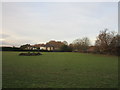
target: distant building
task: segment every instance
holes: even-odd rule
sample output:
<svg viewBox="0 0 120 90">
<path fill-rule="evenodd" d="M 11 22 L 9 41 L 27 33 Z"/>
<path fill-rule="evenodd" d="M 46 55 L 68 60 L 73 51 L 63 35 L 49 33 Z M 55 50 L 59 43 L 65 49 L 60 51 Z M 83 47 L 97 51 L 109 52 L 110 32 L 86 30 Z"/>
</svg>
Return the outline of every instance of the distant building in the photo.
<svg viewBox="0 0 120 90">
<path fill-rule="evenodd" d="M 24 49 L 26 50 L 37 50 L 37 48 L 32 46 L 29 46 Z"/>
<path fill-rule="evenodd" d="M 37 49 L 44 50 L 48 50 L 49 51 L 54 50 L 54 47 L 52 45 L 40 44 L 36 44 L 31 46 Z"/>
<path fill-rule="evenodd" d="M 40 50 L 46 50 L 46 47 L 42 46 L 40 46 Z"/>
</svg>

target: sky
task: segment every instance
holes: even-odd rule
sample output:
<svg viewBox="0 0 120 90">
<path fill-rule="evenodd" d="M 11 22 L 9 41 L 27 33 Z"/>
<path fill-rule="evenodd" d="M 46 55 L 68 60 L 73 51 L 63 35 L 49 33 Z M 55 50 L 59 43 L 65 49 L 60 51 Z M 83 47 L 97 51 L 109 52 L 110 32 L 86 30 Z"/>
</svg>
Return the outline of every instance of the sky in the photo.
<svg viewBox="0 0 120 90">
<path fill-rule="evenodd" d="M 95 41 L 98 34 L 99 34 L 100 30 L 105 30 L 103 29 L 107 28 L 111 31 L 119 32 L 118 31 L 118 3 L 116 2 L 3 2 L 2 5 L 2 31 L 0 34 L 1 36 L 2 34 L 2 38 L 0 38 L 0 43 L 1 41 L 3 46 L 18 46 L 29 43 L 30 44 L 34 44 L 45 43 L 51 40 L 62 41 L 67 41 L 67 42 L 72 44 L 73 40 L 80 38 L 87 37 L 90 39 L 92 45 L 93 45 Z"/>
</svg>

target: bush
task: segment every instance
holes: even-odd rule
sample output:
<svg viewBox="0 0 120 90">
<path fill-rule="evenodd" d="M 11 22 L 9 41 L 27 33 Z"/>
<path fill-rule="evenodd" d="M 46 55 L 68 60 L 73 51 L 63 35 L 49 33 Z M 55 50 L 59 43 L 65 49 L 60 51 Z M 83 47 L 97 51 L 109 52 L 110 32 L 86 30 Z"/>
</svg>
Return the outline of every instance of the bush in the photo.
<svg viewBox="0 0 120 90">
<path fill-rule="evenodd" d="M 19 56 L 34 56 L 43 55 L 41 53 L 20 53 Z"/>
</svg>

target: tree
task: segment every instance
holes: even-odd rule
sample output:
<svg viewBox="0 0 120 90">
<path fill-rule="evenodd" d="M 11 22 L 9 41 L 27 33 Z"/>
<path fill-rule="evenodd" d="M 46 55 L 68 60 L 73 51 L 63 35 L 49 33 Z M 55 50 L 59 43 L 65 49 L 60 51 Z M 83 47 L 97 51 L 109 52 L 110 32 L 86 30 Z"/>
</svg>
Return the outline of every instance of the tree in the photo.
<svg viewBox="0 0 120 90">
<path fill-rule="evenodd" d="M 54 48 L 54 50 L 60 50 L 61 46 L 65 44 L 64 43 L 60 41 L 50 41 L 45 44 L 48 45 L 55 47 Z"/>
<path fill-rule="evenodd" d="M 61 51 L 66 52 L 71 52 L 72 50 L 73 49 L 69 46 L 64 44 L 64 45 L 61 46 Z"/>
<path fill-rule="evenodd" d="M 106 30 L 100 31 L 100 34 L 99 34 L 95 43 L 95 47 L 96 45 L 100 53 L 107 53 L 109 50 L 109 46 L 111 43 L 112 39 L 114 36 L 114 34 L 110 32 L 108 32 L 108 29 L 104 29 Z"/>
<path fill-rule="evenodd" d="M 88 37 L 85 37 L 81 39 L 77 39 L 73 41 L 73 45 L 74 51 L 86 52 L 87 50 L 90 45 L 90 41 Z"/>
<path fill-rule="evenodd" d="M 116 54 L 117 50 L 120 45 L 119 46 L 120 35 L 116 35 L 115 32 L 109 32 L 108 29 L 106 29 L 102 31 L 101 30 L 98 36 L 97 35 L 97 39 L 95 43 L 96 49 L 96 50 L 98 53 L 109 54 Z"/>
<path fill-rule="evenodd" d="M 67 41 L 63 41 L 64 44 L 67 45 L 68 45 L 68 42 Z"/>
<path fill-rule="evenodd" d="M 68 51 L 68 46 L 66 45 L 62 45 L 61 47 L 61 51 L 66 52 L 64 51 Z"/>
<path fill-rule="evenodd" d="M 30 48 L 30 44 L 26 44 L 19 47 L 23 50 L 28 49 L 29 46 Z"/>
<path fill-rule="evenodd" d="M 115 36 L 114 36 L 111 42 L 110 46 L 111 50 L 110 49 L 110 54 L 120 55 L 120 35 L 118 34 Z"/>
</svg>

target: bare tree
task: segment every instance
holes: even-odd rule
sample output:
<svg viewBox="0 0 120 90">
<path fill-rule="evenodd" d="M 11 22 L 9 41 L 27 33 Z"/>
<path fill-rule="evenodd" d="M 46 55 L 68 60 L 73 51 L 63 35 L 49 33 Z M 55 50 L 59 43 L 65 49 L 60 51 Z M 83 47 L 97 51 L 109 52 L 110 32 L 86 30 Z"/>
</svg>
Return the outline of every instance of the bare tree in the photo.
<svg viewBox="0 0 120 90">
<path fill-rule="evenodd" d="M 118 34 L 114 37 L 113 38 L 110 45 L 111 50 L 110 51 L 111 54 L 120 55 L 120 35 Z"/>
<path fill-rule="evenodd" d="M 115 32 L 109 32 L 108 29 L 104 29 L 106 30 L 100 31 L 100 34 L 99 34 L 95 43 L 96 48 L 97 52 L 106 54 L 110 54 L 113 53 L 113 50 L 115 53 L 116 49 L 114 49 L 118 46 L 115 46 L 119 44 L 118 43 L 119 38 L 118 40 L 119 35 L 116 35 Z"/>
<path fill-rule="evenodd" d="M 85 37 L 81 39 L 77 39 L 73 41 L 73 46 L 75 51 L 86 52 L 90 44 L 90 41 L 88 37 Z"/>
</svg>

